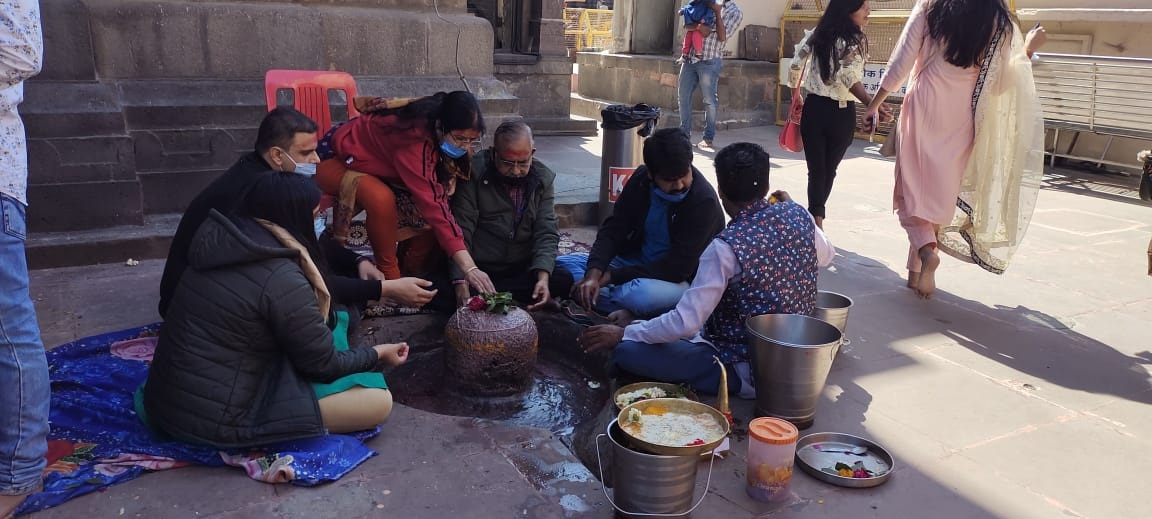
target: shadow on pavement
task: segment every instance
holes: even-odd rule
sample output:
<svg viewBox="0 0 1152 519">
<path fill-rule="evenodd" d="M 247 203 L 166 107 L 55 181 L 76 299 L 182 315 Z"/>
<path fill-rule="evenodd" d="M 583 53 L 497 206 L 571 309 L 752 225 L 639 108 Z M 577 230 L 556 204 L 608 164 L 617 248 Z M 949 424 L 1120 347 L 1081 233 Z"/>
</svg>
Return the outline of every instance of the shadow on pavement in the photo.
<svg viewBox="0 0 1152 519">
<path fill-rule="evenodd" d="M 1138 195 L 1139 181 L 1139 175 L 1127 176 L 1116 174 L 1097 173 L 1088 171 L 1047 167 L 1041 188 L 1045 190 L 1079 194 L 1105 200 L 1143 206 L 1152 206 L 1152 203 L 1141 200 Z"/>
<path fill-rule="evenodd" d="M 856 282 L 866 278 L 862 291 L 873 295 L 846 294 L 866 305 L 884 301 L 888 308 L 852 308 L 857 320 L 874 316 L 890 321 L 897 319 L 904 321 L 883 328 L 884 339 L 895 341 L 936 333 L 994 362 L 1060 387 L 1097 394 L 1106 394 L 1141 403 L 1152 403 L 1152 379 L 1143 366 L 1152 364 L 1152 353 L 1145 352 L 1136 356 L 1127 355 L 1106 344 L 1074 331 L 1070 325 L 1058 318 L 1025 306 L 1010 307 L 999 305 L 990 306 L 960 297 L 938 288 L 932 301 L 920 301 L 909 292 L 904 299 L 886 293 L 882 299 L 875 294 L 881 290 L 890 291 L 905 284 L 905 277 L 879 262 L 840 248 L 835 271 L 830 277 L 854 277 Z M 973 269 L 972 275 L 991 275 Z"/>
</svg>

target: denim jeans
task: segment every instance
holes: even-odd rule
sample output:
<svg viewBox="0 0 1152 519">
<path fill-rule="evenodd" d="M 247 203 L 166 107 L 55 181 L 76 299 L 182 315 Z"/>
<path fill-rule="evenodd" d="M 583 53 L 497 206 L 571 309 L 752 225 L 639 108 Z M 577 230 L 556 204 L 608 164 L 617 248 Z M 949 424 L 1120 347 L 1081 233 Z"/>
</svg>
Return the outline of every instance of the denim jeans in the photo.
<svg viewBox="0 0 1152 519">
<path fill-rule="evenodd" d="M 621 370 L 645 379 L 678 384 L 686 384 L 698 393 L 713 395 L 717 394 L 721 380 L 719 368 L 712 357 L 717 354 L 716 350 L 708 344 L 694 343 L 687 340 L 680 340 L 675 342 L 660 344 L 650 344 L 632 341 L 622 341 L 612 352 L 611 361 L 613 370 Z M 728 393 L 733 394 L 740 393 L 742 386 L 741 380 L 732 369 L 725 366 L 728 370 Z"/>
<path fill-rule="evenodd" d="M 686 282 L 676 283 L 647 278 L 639 278 L 617 285 L 611 285 L 601 288 L 595 309 L 599 313 L 606 314 L 616 310 L 626 309 L 639 318 L 651 318 L 673 309 L 690 285 Z M 559 256 L 556 261 L 557 266 L 561 266 L 568 270 L 576 281 L 583 279 L 587 268 L 588 254 L 576 253 Z M 627 261 L 617 257 L 610 263 L 609 268 L 619 268 L 626 265 Z"/>
<path fill-rule="evenodd" d="M 29 295 L 28 272 L 25 253 L 26 219 L 25 206 L 14 198 L 0 194 L 0 321 L 0 495 L 22 495 L 32 492 L 40 483 L 47 451 L 50 388 L 47 364 L 33 305 Z"/>
<path fill-rule="evenodd" d="M 702 99 L 705 109 L 705 127 L 703 137 L 704 141 L 713 142 L 717 131 L 718 83 L 722 66 L 722 58 L 715 58 L 692 63 L 685 62 L 681 68 L 678 85 L 680 127 L 690 138 L 692 126 L 692 100 L 694 92 L 699 85 L 702 93 Z"/>
</svg>

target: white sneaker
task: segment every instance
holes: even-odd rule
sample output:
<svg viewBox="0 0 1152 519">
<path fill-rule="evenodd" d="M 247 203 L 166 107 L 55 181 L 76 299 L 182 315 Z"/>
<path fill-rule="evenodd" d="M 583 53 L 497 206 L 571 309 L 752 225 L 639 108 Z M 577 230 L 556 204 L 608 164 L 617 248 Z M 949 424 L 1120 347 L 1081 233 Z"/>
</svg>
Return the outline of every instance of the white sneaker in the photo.
<svg viewBox="0 0 1152 519">
<path fill-rule="evenodd" d="M 701 150 L 710 152 L 714 152 L 713 143 L 707 140 L 702 140 L 695 146 Z"/>
</svg>

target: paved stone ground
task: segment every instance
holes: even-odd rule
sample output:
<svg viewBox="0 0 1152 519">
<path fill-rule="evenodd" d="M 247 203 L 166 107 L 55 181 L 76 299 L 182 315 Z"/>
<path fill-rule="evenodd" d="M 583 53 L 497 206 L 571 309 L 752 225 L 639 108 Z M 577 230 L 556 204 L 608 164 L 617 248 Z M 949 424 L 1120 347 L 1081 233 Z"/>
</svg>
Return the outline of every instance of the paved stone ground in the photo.
<svg viewBox="0 0 1152 519">
<path fill-rule="evenodd" d="M 1132 195 L 1132 179 L 1057 171 L 1048 177 L 1030 233 L 1008 273 L 998 277 L 945 257 L 938 278 L 940 290 L 934 301 L 919 301 L 903 285 L 906 241 L 890 208 L 892 163 L 879 159 L 859 140 L 842 166 L 825 225 L 840 253 L 831 268 L 821 273 L 820 288 L 847 294 L 855 300 L 846 335 L 850 341 L 838 356 L 819 407 L 814 431 L 840 431 L 868 437 L 888 447 L 898 465 L 890 481 L 879 488 L 856 490 L 827 486 L 801 474 L 795 475 L 791 502 L 766 508 L 743 495 L 746 442 L 733 442 L 733 455 L 717 463 L 707 495 L 694 517 L 1053 518 L 1067 517 L 1118 518 L 1152 517 L 1147 508 L 1147 467 L 1152 466 L 1152 343 L 1146 337 L 1148 315 L 1152 315 L 1152 278 L 1145 275 L 1152 211 Z M 342 480 L 318 489 L 253 483 L 236 469 L 188 468 L 148 475 L 102 493 L 82 497 L 36 517 L 330 517 L 610 517 L 610 509 L 590 473 L 547 431 L 515 428 L 399 407 L 372 447 L 382 453 Z M 36 271 L 32 281 L 46 344 L 55 345 L 75 338 L 153 322 L 161 261 L 146 261 L 135 267 L 107 266 Z M 547 138 L 536 145 L 559 173 L 558 198 L 575 202 L 594 201 L 600 142 L 594 138 Z M 764 143 L 774 156 L 773 184 L 804 200 L 805 170 L 800 156 L 777 151 L 775 128 L 752 128 L 720 133 L 718 145 L 745 139 Z M 734 401 L 737 417 L 750 418 L 751 402 Z"/>
</svg>

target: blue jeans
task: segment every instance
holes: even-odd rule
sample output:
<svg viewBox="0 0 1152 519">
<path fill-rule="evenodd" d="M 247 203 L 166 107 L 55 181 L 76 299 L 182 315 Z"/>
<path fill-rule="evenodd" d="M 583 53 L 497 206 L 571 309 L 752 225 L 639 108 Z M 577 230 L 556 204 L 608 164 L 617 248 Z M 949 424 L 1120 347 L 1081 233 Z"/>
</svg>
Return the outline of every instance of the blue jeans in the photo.
<svg viewBox="0 0 1152 519">
<path fill-rule="evenodd" d="M 648 318 L 656 316 L 673 309 L 689 286 L 687 282 L 675 283 L 649 278 L 638 278 L 619 285 L 611 285 L 601 288 L 595 309 L 599 313 L 605 314 L 622 309 L 628 310 L 638 318 Z M 583 252 L 559 256 L 556 260 L 556 264 L 568 270 L 576 281 L 583 279 L 587 268 L 588 255 Z M 618 256 L 610 263 L 609 268 L 621 268 L 629 263 Z"/>
<path fill-rule="evenodd" d="M 692 126 L 692 100 L 694 92 L 698 85 L 702 92 L 702 99 L 705 109 L 705 127 L 703 137 L 704 141 L 713 142 L 717 131 L 718 85 L 723 59 L 718 58 L 699 61 L 695 63 L 684 62 L 679 75 L 678 91 L 679 101 L 680 127 L 690 138 Z"/>
<path fill-rule="evenodd" d="M 0 302 L 0 495 L 21 495 L 30 493 L 40 484 L 47 451 L 50 388 L 47 364 L 33 305 L 29 295 L 29 278 L 25 252 L 26 216 L 24 205 L 13 198 L 0 194 Z"/>
<path fill-rule="evenodd" d="M 720 368 L 714 361 L 713 356 L 717 354 L 716 350 L 707 344 L 691 342 L 687 340 L 680 340 L 675 342 L 660 344 L 653 344 L 631 341 L 623 341 L 613 350 L 611 360 L 613 370 L 621 370 L 651 380 L 679 384 L 686 384 L 698 393 L 713 395 L 718 393 L 720 382 Z M 742 383 L 733 370 L 729 369 L 728 377 L 728 393 L 733 394 L 740 392 Z"/>
</svg>

